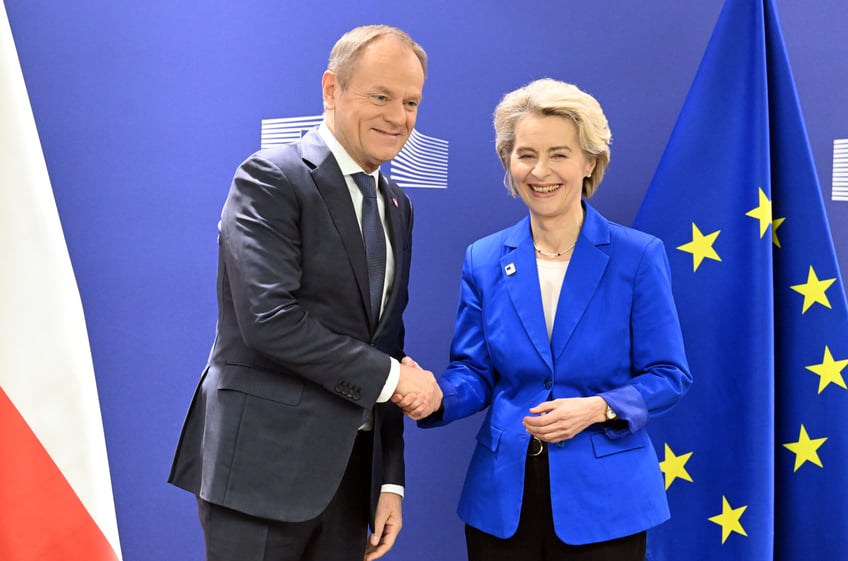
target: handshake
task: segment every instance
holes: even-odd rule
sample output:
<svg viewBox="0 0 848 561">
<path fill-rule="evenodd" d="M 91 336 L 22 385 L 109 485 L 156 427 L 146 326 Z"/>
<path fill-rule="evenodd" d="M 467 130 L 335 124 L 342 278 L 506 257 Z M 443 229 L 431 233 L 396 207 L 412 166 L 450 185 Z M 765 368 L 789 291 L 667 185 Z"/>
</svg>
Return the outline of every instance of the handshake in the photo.
<svg viewBox="0 0 848 561">
<path fill-rule="evenodd" d="M 422 369 L 411 357 L 406 357 L 401 361 L 399 381 L 395 392 L 391 399 L 409 417 L 414 420 L 423 419 L 439 409 L 441 405 L 443 394 L 436 381 L 434 374 L 430 371 Z"/>
</svg>

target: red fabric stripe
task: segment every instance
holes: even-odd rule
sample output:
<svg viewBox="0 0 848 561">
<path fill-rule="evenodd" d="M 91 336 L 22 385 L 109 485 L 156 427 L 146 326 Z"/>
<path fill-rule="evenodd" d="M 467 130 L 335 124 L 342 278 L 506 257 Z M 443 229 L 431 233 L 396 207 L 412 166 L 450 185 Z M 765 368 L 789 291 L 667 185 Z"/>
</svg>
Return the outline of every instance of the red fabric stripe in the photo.
<svg viewBox="0 0 848 561">
<path fill-rule="evenodd" d="M 0 489 L 0 559 L 4 561 L 55 561 L 59 560 L 90 561 L 117 561 L 117 556 L 105 537 L 64 477 L 4 391 L 0 388 Z"/>
</svg>

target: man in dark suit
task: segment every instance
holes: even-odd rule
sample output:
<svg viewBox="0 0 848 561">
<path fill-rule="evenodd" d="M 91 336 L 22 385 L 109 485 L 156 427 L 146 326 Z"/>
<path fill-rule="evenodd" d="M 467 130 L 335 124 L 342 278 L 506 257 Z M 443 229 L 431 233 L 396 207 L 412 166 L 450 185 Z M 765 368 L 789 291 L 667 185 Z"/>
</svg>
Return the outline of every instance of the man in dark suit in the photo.
<svg viewBox="0 0 848 561">
<path fill-rule="evenodd" d="M 432 373 L 404 362 L 402 314 L 407 304 L 413 216 L 410 200 L 378 167 L 398 154 L 414 127 L 426 72 L 426 53 L 404 31 L 386 26 L 365 26 L 350 31 L 335 44 L 322 80 L 324 123 L 295 144 L 262 150 L 249 157 L 237 170 L 219 223 L 218 316 L 216 339 L 185 423 L 168 481 L 197 495 L 208 561 L 336 561 L 377 559 L 391 548 L 400 529 L 404 477 L 402 412 L 388 399 L 412 393 L 424 408 L 436 408 L 442 397 Z M 369 521 L 373 531 L 366 541 Z"/>
</svg>

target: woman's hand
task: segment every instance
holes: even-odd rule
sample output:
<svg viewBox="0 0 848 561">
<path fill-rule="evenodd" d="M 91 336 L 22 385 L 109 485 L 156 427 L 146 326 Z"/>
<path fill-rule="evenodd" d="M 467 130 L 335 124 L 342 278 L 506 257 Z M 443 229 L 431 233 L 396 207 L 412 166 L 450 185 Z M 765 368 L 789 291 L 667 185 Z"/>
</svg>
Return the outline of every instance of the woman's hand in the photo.
<svg viewBox="0 0 848 561">
<path fill-rule="evenodd" d="M 523 423 L 528 433 L 545 442 L 557 442 L 570 439 L 578 434 L 591 425 L 605 420 L 606 402 L 599 396 L 593 396 L 582 398 L 563 398 L 541 403 L 529 410 L 532 415 L 524 418 Z"/>
</svg>

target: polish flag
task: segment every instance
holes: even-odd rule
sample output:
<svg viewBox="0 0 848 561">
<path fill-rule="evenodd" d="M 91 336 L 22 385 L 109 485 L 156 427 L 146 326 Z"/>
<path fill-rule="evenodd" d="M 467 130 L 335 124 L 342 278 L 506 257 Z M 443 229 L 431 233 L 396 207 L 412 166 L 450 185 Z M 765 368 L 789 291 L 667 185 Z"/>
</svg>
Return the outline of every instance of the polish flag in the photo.
<svg viewBox="0 0 848 561">
<path fill-rule="evenodd" d="M 0 561 L 121 561 L 121 553 L 101 416 L 84 315 L 5 8 L 0 0 Z"/>
</svg>

